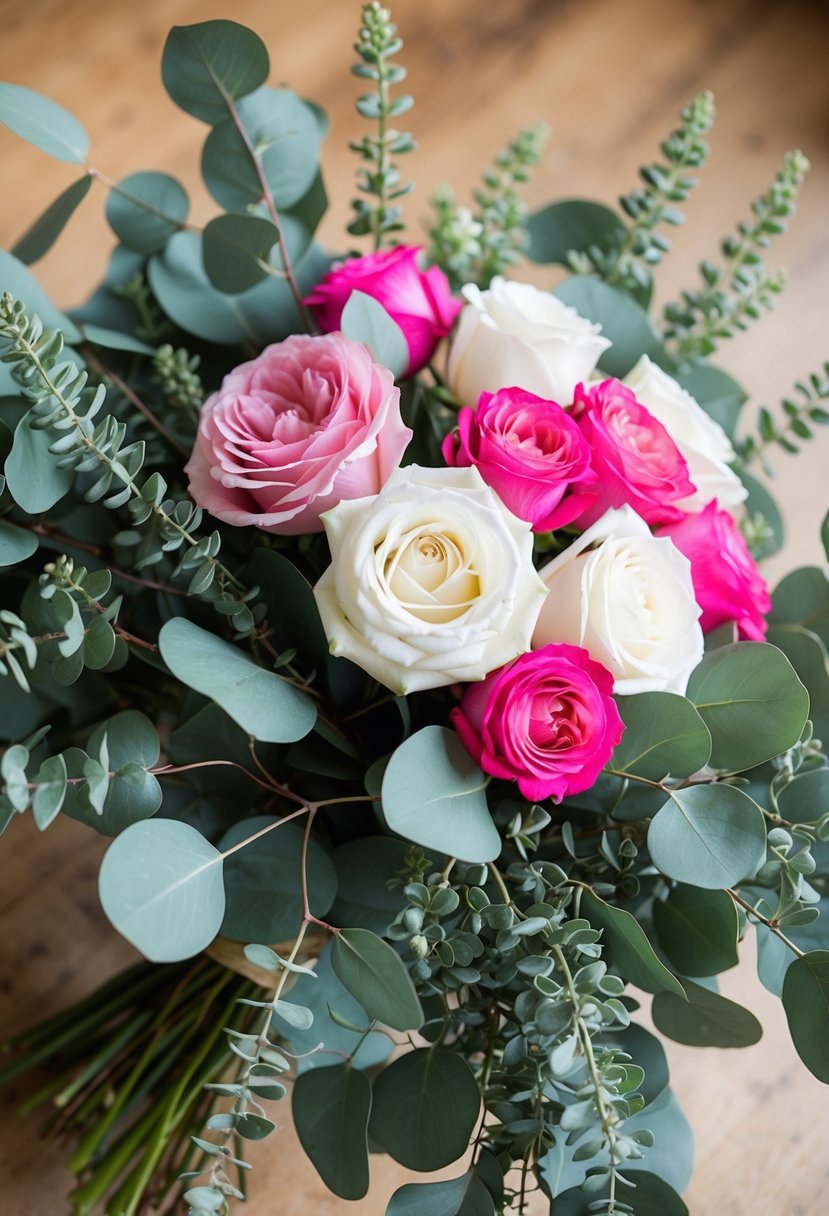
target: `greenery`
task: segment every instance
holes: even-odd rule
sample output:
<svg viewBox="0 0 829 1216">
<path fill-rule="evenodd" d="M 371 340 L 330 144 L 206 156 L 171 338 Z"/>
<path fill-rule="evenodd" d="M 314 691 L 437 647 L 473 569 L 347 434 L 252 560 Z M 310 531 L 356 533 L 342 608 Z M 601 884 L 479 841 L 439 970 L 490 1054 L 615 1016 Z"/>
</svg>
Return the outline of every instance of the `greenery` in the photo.
<svg viewBox="0 0 829 1216">
<path fill-rule="evenodd" d="M 289 1097 L 300 1143 L 329 1190 L 350 1201 L 366 1195 L 374 1149 L 423 1174 L 454 1165 L 452 1178 L 405 1184 L 390 1198 L 386 1216 L 494 1216 L 523 1212 L 538 1191 L 558 1216 L 683 1216 L 692 1134 L 672 1094 L 662 1043 L 635 1019 L 645 993 L 658 1034 L 685 1044 L 740 1049 L 763 1033 L 755 1014 L 718 994 L 715 977 L 737 964 L 743 938 L 756 932 L 760 981 L 782 1001 L 796 1050 L 808 1070 L 829 1083 L 829 766 L 829 580 L 818 566 L 790 573 L 774 592 L 767 642 L 737 641 L 731 623 L 713 632 L 683 695 L 660 690 L 616 697 L 625 731 L 592 787 L 558 802 L 522 798 L 515 784 L 485 772 L 452 727 L 457 686 L 396 697 L 349 660 L 332 657 L 311 589 L 330 561 L 325 535 L 257 533 L 209 519 L 190 494 L 186 469 L 204 403 L 229 371 L 290 334 L 316 331 L 303 300 L 332 264 L 313 237 L 328 203 L 320 166 L 326 116 L 290 89 L 269 87 L 269 53 L 255 33 L 230 20 L 174 28 L 163 51 L 162 80 L 172 100 L 205 128 L 201 172 L 219 211 L 201 228 L 191 222 L 187 190 L 170 175 L 138 171 L 117 182 L 88 167 L 0 260 L 0 580 L 0 831 L 30 815 L 41 832 L 64 814 L 110 838 L 99 875 L 99 899 L 113 926 L 147 958 L 73 1008 L 15 1038 L 0 1084 L 42 1070 L 27 1107 L 45 1107 L 47 1132 L 73 1134 L 74 1213 L 128 1216 L 176 1202 L 180 1184 L 192 1214 L 227 1213 L 247 1194 L 246 1145 L 275 1131 L 274 1103 Z M 603 373 L 621 378 L 648 353 L 733 437 L 746 393 L 708 357 L 758 315 L 782 284 L 763 257 L 792 214 L 807 162 L 796 152 L 696 288 L 655 319 L 649 311 L 653 274 L 706 156 L 714 100 L 700 94 L 617 210 L 592 200 L 563 200 L 530 215 L 520 193 L 541 153 L 546 131 L 529 126 L 497 157 L 466 209 L 448 189 L 437 194 L 427 260 L 458 284 L 487 285 L 524 256 L 567 269 L 555 296 L 604 329 Z M 361 159 L 351 232 L 381 251 L 401 238 L 403 184 L 395 159 L 415 145 L 391 124 L 412 102 L 391 92 L 406 76 L 391 13 L 375 2 L 363 6 L 354 72 L 375 87 L 356 106 L 377 129 L 351 144 Z M 436 465 L 457 413 L 438 366 L 411 378 L 405 330 L 372 295 L 356 290 L 345 305 L 340 327 L 402 381 L 402 416 L 416 434 L 406 459 Z M 104 282 L 69 315 L 50 302 L 29 269 L 58 239 L 74 210 L 101 189 L 116 245 Z M 803 382 L 778 423 L 763 409 L 756 435 L 737 440 L 737 470 L 750 493 L 743 528 L 759 554 L 782 544 L 781 517 L 765 485 L 747 473 L 775 445 L 789 451 L 829 417 L 825 373 Z M 0 121 L 48 155 L 85 167 L 89 141 L 81 125 L 58 105 L 18 85 L 0 85 Z M 574 540 L 570 527 L 535 538 L 538 566 Z"/>
</svg>

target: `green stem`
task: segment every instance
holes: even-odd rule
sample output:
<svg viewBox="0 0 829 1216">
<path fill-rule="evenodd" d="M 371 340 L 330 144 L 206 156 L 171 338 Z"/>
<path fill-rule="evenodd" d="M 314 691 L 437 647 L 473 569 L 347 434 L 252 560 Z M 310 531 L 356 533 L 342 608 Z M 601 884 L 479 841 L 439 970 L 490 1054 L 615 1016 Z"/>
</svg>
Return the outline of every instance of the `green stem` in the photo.
<svg viewBox="0 0 829 1216">
<path fill-rule="evenodd" d="M 767 918 L 733 889 L 726 888 L 726 894 L 749 915 L 764 925 L 776 936 L 799 958 L 804 957 L 805 952 L 798 947 L 783 933 L 778 924 L 773 918 Z"/>
</svg>

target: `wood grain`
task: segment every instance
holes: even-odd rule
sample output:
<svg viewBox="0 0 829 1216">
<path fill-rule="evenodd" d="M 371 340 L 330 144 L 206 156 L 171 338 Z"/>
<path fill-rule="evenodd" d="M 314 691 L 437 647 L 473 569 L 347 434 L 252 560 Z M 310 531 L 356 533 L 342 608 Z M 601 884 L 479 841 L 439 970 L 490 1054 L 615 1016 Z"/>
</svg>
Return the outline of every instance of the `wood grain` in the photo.
<svg viewBox="0 0 829 1216">
<path fill-rule="evenodd" d="M 529 191 L 534 204 L 569 194 L 610 200 L 633 185 L 637 164 L 650 159 L 683 103 L 701 87 L 715 90 L 719 113 L 709 168 L 661 276 L 660 299 L 673 296 L 767 184 L 787 148 L 801 146 L 814 163 L 793 231 L 780 241 L 772 260 L 790 266 L 792 281 L 775 315 L 723 349 L 721 360 L 762 403 L 773 404 L 794 380 L 829 357 L 829 228 L 826 220 L 829 179 L 829 15 L 823 4 L 757 0 L 506 0 L 486 7 L 468 0 L 397 0 L 394 11 L 407 42 L 405 58 L 417 104 L 409 122 L 422 146 L 407 166 L 421 187 L 407 206 L 412 223 L 426 215 L 428 190 L 445 179 L 468 192 L 484 162 L 524 123 L 543 117 L 554 129 L 549 156 Z M 168 26 L 231 15 L 256 28 L 271 48 L 273 82 L 285 82 L 323 103 L 333 120 L 323 159 L 333 206 L 324 233 L 336 248 L 348 213 L 354 160 L 344 146 L 361 128 L 351 108 L 356 83 L 348 71 L 358 6 L 350 0 L 252 0 L 234 8 L 212 0 L 109 0 L 0 0 L 0 77 L 41 90 L 67 106 L 85 123 L 92 137 L 92 164 L 115 179 L 141 167 L 172 171 L 188 185 L 197 222 L 214 210 L 198 181 L 198 156 L 205 128 L 176 110 L 159 85 L 158 62 Z M 677 1091 L 697 1134 L 697 1171 L 686 1199 L 692 1212 L 724 1216 L 816 1216 L 827 1208 L 827 1092 L 796 1062 L 779 1005 L 758 985 L 749 959 L 723 978 L 722 991 L 753 1008 L 768 1029 L 761 1045 L 738 1053 L 669 1048 Z M 3 839 L 0 1035 L 77 998 L 132 957 L 98 910 L 94 876 L 103 844 L 74 822 L 57 822 L 43 839 L 21 821 Z M 349 1212 L 378 1216 L 406 1172 L 378 1159 L 371 1195 L 355 1206 L 336 1201 L 314 1180 L 289 1126 L 257 1150 L 251 1216 L 335 1216 Z M 33 1121 L 15 1117 L 13 1095 L 1 1096 L 3 1214 L 42 1216 L 68 1211 L 60 1146 L 36 1146 Z M 75 173 L 0 130 L 0 245 L 8 247 Z M 827 500 L 827 446 L 824 439 L 796 460 L 780 459 L 779 489 L 790 527 L 791 542 L 771 573 L 821 558 L 815 531 Z M 79 301 L 101 275 L 111 241 L 102 215 L 103 192 L 73 219 L 61 242 L 36 269 L 48 290 L 64 305 Z M 549 271 L 535 268 L 534 282 L 551 283 Z"/>
</svg>

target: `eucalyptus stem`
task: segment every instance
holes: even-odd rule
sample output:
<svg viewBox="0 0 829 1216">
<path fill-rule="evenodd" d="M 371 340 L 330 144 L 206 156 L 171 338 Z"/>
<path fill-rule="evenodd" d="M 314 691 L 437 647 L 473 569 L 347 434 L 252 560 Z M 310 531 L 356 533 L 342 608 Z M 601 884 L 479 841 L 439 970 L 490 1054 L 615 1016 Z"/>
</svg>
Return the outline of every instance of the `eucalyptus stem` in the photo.
<svg viewBox="0 0 829 1216">
<path fill-rule="evenodd" d="M 730 888 L 726 888 L 726 894 L 749 915 L 753 917 L 765 926 L 776 936 L 800 959 L 806 954 L 790 940 L 783 932 L 774 918 L 767 918 L 754 907 L 751 903 L 747 901 L 736 891 Z"/>
</svg>

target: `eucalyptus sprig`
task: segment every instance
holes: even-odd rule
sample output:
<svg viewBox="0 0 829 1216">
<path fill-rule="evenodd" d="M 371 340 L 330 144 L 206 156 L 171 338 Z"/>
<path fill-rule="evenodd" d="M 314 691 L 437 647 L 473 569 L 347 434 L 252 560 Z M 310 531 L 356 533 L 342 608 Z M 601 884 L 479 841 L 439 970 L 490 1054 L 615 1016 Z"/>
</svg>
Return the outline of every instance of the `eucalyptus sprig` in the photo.
<svg viewBox="0 0 829 1216">
<path fill-rule="evenodd" d="M 436 218 L 429 232 L 431 242 L 428 254 L 430 261 L 443 267 L 454 287 L 473 282 L 486 287 L 494 276 L 501 274 L 518 261 L 526 242 L 527 208 L 519 189 L 529 180 L 531 168 L 539 162 L 550 130 L 545 123 L 536 123 L 522 130 L 496 157 L 493 165 L 482 173 L 482 185 L 474 191 L 475 210 L 458 205 L 451 187 L 441 186 L 431 199 Z"/>
<path fill-rule="evenodd" d="M 364 161 L 357 174 L 357 186 L 364 196 L 353 200 L 354 218 L 347 230 L 355 236 L 372 235 L 374 251 L 389 243 L 386 239 L 403 230 L 401 206 L 396 202 L 412 190 L 414 183 L 402 183 L 400 172 L 393 160 L 395 156 L 414 150 L 416 145 L 410 133 L 397 131 L 389 122 L 407 112 L 413 106 L 413 97 L 404 94 L 392 99 L 391 88 L 405 79 L 407 70 L 391 60 L 403 47 L 389 10 L 373 0 L 362 8 L 362 22 L 355 48 L 362 61 L 351 68 L 358 77 L 376 82 L 376 92 L 363 95 L 354 103 L 360 116 L 377 123 L 377 133 L 365 136 L 349 145 Z"/>
<path fill-rule="evenodd" d="M 820 373 L 812 373 L 807 380 L 796 382 L 795 389 L 801 400 L 783 399 L 781 404 L 783 416 L 778 422 L 766 407 L 760 408 L 757 418 L 757 433 L 746 436 L 737 443 L 738 468 L 745 468 L 758 460 L 767 475 L 772 475 L 773 471 L 767 459 L 767 453 L 770 448 L 777 447 L 789 454 L 795 454 L 801 449 L 795 439 L 804 442 L 814 438 L 814 432 L 809 424 L 829 425 L 829 411 L 819 403 L 829 401 L 829 362 Z"/>
<path fill-rule="evenodd" d="M 721 243 L 722 266 L 707 260 L 699 264 L 702 288 L 683 292 L 680 301 L 667 304 L 664 310 L 664 333 L 667 350 L 682 363 L 713 354 L 720 341 L 748 328 L 752 321 L 759 319 L 764 309 L 771 309 L 787 278 L 783 272 L 770 270 L 764 261 L 764 253 L 775 238 L 786 231 L 788 221 L 795 211 L 798 194 L 809 167 L 808 159 L 798 150 L 786 154 L 783 164 L 767 192 L 752 203 L 752 219 L 740 222 L 736 235 L 729 235 Z"/>
</svg>

